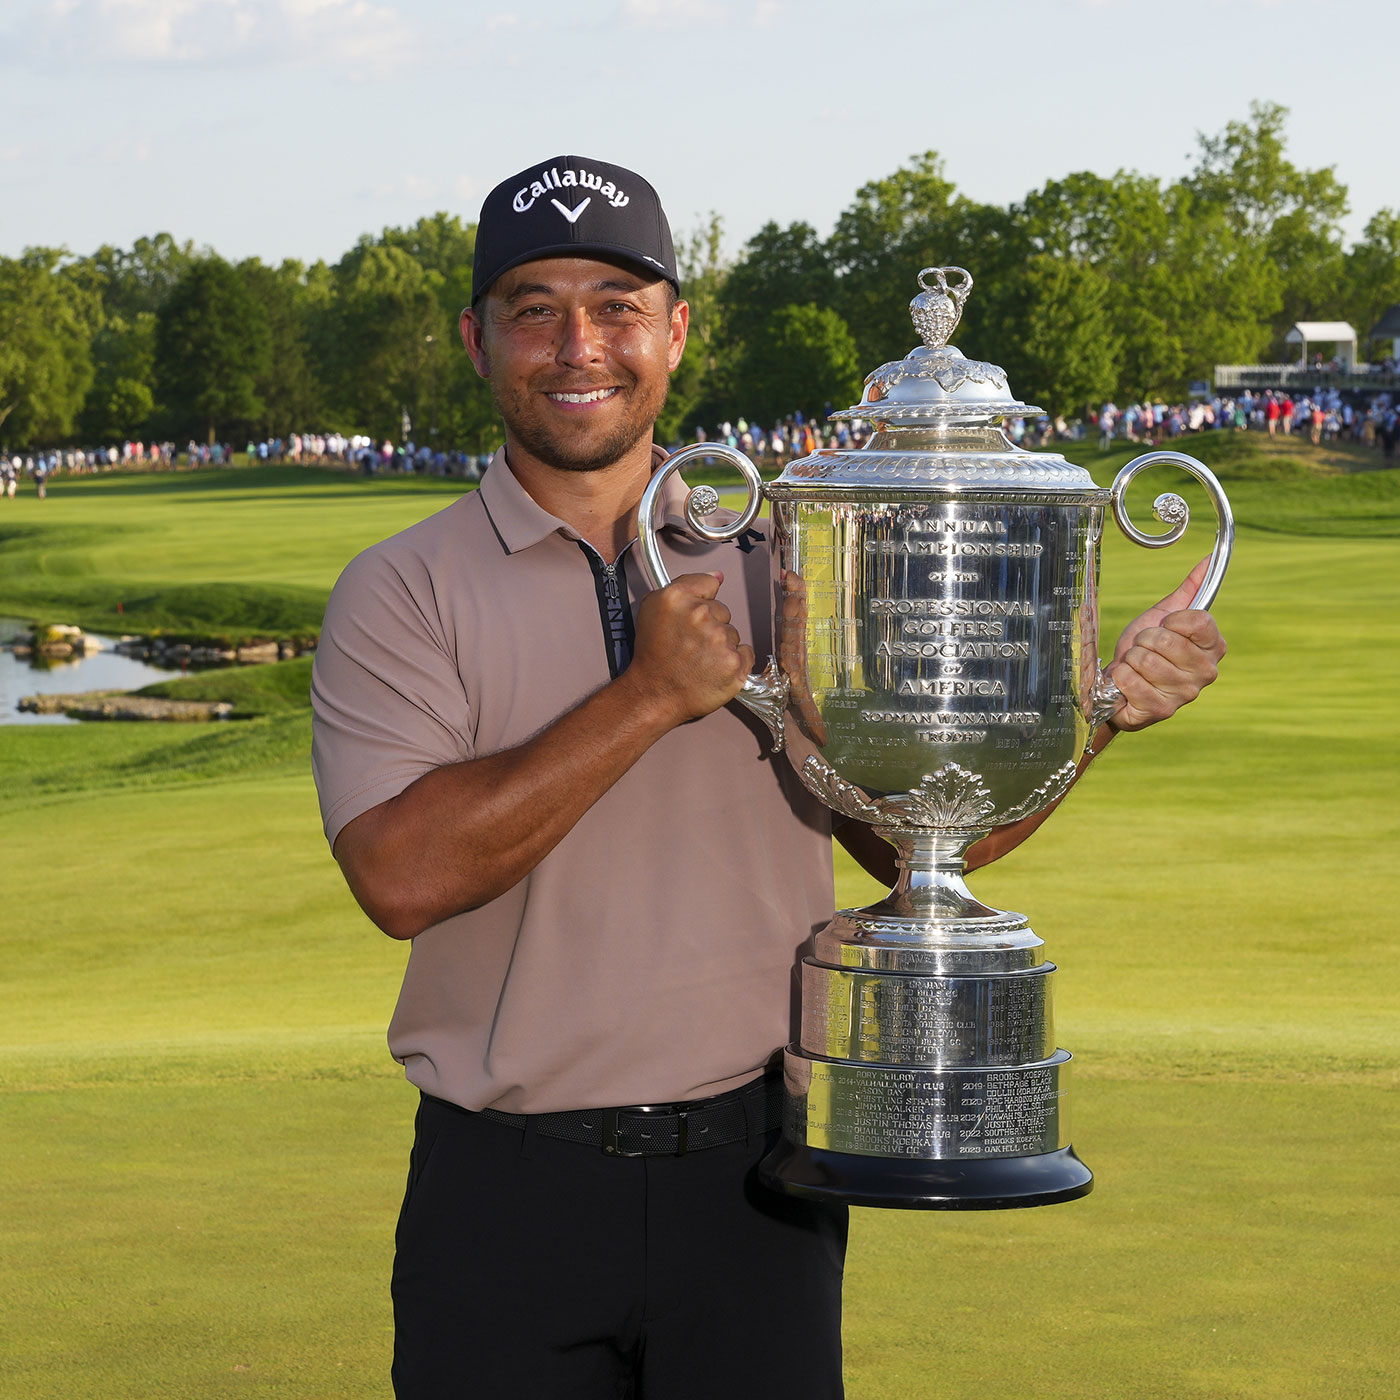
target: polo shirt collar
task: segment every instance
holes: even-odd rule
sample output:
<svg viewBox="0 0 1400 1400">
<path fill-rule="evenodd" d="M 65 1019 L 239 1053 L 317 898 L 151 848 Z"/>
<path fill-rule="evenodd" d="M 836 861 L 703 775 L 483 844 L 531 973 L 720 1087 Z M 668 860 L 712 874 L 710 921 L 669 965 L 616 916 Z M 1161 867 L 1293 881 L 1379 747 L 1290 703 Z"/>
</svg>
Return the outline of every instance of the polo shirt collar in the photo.
<svg viewBox="0 0 1400 1400">
<path fill-rule="evenodd" d="M 533 547 L 556 532 L 575 542 L 581 538 L 574 528 L 551 514 L 535 501 L 513 475 L 503 446 L 494 456 L 481 482 L 479 493 L 498 538 L 508 555 Z M 687 535 L 692 534 L 683 513 L 689 487 L 675 474 L 664 485 L 661 492 L 661 510 L 664 528 L 676 529 Z M 653 444 L 653 473 L 670 455 L 657 444 Z"/>
</svg>

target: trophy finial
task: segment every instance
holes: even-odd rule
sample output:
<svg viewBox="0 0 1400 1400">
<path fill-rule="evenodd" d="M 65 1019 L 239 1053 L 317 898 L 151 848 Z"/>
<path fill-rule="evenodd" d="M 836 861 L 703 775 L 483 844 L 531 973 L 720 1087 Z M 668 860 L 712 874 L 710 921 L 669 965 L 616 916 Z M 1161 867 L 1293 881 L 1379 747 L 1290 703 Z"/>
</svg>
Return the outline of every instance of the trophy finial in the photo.
<svg viewBox="0 0 1400 1400">
<path fill-rule="evenodd" d="M 973 285 L 973 278 L 967 270 L 959 267 L 930 267 L 919 271 L 918 281 L 922 291 L 911 300 L 910 308 L 915 327 L 929 349 L 939 349 L 945 346 L 959 322 L 963 306 Z M 952 274 L 960 275 L 961 281 L 950 284 L 947 277 Z M 924 279 L 935 278 L 934 286 Z"/>
</svg>

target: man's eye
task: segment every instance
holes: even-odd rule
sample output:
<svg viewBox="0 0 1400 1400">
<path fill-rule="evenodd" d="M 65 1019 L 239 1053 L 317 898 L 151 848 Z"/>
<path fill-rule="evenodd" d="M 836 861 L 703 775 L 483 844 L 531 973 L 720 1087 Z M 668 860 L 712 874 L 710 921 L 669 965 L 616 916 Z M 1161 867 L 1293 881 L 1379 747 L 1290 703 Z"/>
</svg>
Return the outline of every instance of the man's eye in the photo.
<svg viewBox="0 0 1400 1400">
<path fill-rule="evenodd" d="M 532 319 L 537 319 L 548 316 L 550 313 L 549 308 L 541 306 L 531 306 L 523 308 L 519 313 L 521 318 Z"/>
</svg>

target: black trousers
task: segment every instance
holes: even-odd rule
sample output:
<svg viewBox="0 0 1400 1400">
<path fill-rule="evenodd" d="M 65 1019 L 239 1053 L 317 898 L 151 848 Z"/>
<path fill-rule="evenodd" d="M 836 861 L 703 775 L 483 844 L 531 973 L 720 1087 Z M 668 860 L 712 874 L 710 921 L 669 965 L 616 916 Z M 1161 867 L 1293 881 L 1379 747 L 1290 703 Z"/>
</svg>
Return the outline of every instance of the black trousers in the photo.
<svg viewBox="0 0 1400 1400">
<path fill-rule="evenodd" d="M 758 1185 L 754 1169 L 776 1134 L 674 1157 L 620 1158 L 497 1123 L 425 1095 L 418 1112 L 408 1185 L 399 1221 L 392 1289 L 396 1330 L 393 1375 L 397 1400 L 799 1400 L 838 1400 L 842 1397 L 840 1307 L 848 1212 L 781 1196 Z"/>
</svg>

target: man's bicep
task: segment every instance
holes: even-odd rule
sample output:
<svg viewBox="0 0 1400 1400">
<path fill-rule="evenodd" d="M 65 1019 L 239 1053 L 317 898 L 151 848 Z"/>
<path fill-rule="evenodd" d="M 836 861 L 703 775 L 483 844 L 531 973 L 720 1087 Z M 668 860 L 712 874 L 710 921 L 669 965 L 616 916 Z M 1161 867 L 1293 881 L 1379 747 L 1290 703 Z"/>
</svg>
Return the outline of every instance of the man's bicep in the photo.
<svg viewBox="0 0 1400 1400">
<path fill-rule="evenodd" d="M 313 766 L 327 838 L 335 848 L 340 834 L 349 823 L 398 794 L 428 771 L 473 757 L 472 716 L 456 661 L 436 622 L 425 613 L 397 571 L 363 555 L 346 570 L 330 599 L 313 670 L 311 693 L 313 716 Z"/>
</svg>

